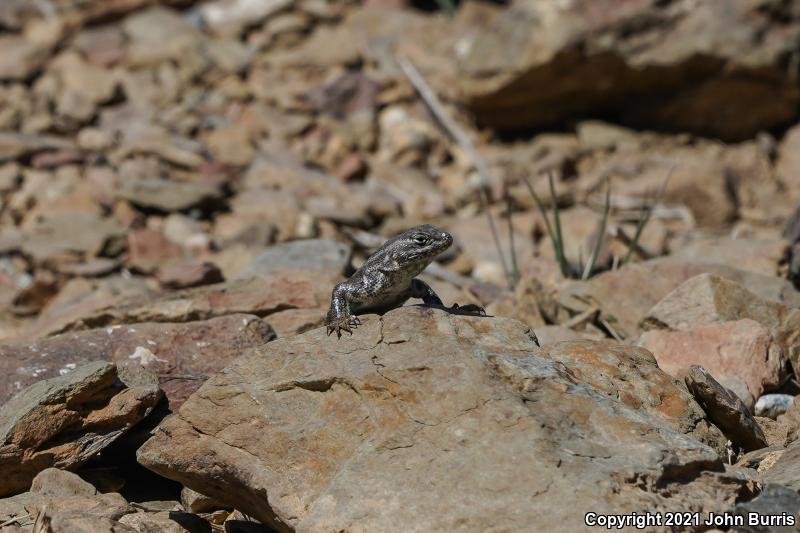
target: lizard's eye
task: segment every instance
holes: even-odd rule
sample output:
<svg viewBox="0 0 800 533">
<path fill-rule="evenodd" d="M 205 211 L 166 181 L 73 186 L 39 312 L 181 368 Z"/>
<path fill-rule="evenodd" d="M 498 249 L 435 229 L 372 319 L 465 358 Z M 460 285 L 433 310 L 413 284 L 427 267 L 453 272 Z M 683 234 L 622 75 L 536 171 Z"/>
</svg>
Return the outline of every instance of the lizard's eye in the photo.
<svg viewBox="0 0 800 533">
<path fill-rule="evenodd" d="M 417 244 L 422 246 L 428 243 L 428 239 L 426 236 L 422 235 L 417 235 L 413 237 L 413 241 Z"/>
</svg>

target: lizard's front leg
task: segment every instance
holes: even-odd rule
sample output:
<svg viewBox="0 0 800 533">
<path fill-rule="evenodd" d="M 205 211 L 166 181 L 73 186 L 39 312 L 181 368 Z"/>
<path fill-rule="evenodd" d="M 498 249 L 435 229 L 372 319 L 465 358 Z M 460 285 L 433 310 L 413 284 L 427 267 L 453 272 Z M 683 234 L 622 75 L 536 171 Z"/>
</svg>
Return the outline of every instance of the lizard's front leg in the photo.
<svg viewBox="0 0 800 533">
<path fill-rule="evenodd" d="M 361 324 L 361 322 L 357 316 L 351 314 L 348 291 L 346 282 L 337 285 L 332 292 L 330 307 L 326 317 L 327 336 L 335 331 L 337 335 L 337 339 L 341 337 L 341 331 L 346 331 L 352 335 L 352 329 Z"/>
<path fill-rule="evenodd" d="M 435 307 L 451 311 L 456 311 L 465 314 L 475 314 L 485 316 L 485 311 L 483 307 L 473 304 L 469 304 L 462 306 L 456 303 L 449 307 L 444 306 L 443 302 L 431 287 L 426 283 L 420 279 L 414 278 L 411 282 L 411 297 L 422 299 L 424 304 L 431 307 Z"/>
</svg>

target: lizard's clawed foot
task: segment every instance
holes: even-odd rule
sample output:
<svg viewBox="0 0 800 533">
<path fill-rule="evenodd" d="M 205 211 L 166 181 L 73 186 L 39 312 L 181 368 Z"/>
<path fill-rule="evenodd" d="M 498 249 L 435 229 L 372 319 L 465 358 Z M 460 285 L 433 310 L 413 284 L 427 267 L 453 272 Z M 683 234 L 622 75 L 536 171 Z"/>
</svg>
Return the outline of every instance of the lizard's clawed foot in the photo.
<svg viewBox="0 0 800 533">
<path fill-rule="evenodd" d="M 449 309 L 453 313 L 458 314 L 480 316 L 487 316 L 485 309 L 481 306 L 474 304 L 468 304 L 461 306 L 455 302 Z"/>
<path fill-rule="evenodd" d="M 358 317 L 354 315 L 347 317 L 340 317 L 330 320 L 326 323 L 327 331 L 327 335 L 329 336 L 335 331 L 337 335 L 337 338 L 341 338 L 341 332 L 346 331 L 352 335 L 352 330 L 362 323 Z"/>
</svg>

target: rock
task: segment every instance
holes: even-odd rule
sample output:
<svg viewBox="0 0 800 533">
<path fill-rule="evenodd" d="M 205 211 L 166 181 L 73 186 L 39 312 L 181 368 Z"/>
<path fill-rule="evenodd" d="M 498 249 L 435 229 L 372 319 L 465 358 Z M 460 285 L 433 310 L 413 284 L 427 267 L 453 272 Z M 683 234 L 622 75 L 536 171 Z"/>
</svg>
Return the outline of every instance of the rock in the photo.
<svg viewBox="0 0 800 533">
<path fill-rule="evenodd" d="M 184 487 L 181 491 L 181 502 L 185 510 L 194 513 L 203 513 L 212 512 L 216 510 L 225 508 L 225 506 L 216 501 L 212 498 L 206 496 L 191 489 Z"/>
<path fill-rule="evenodd" d="M 173 134 L 164 127 L 142 122 L 138 117 L 121 117 L 130 121 L 126 124 L 112 123 L 106 127 L 119 136 L 119 149 L 113 154 L 119 159 L 140 154 L 156 156 L 161 160 L 177 166 L 194 169 L 202 166 L 206 161 L 202 153 L 202 146 L 199 142 Z M 189 179 L 173 184 L 171 179 L 158 180 L 155 176 L 167 178 L 172 174 L 165 167 L 157 168 L 155 172 L 146 165 L 152 164 L 153 160 L 126 159 L 119 168 L 123 184 L 131 182 L 129 194 L 142 195 L 141 200 L 145 202 L 162 189 L 171 196 L 165 201 L 180 202 L 174 197 L 183 195 L 196 196 L 202 193 L 191 186 L 197 184 Z M 209 196 L 214 194 L 208 191 Z"/>
<path fill-rule="evenodd" d="M 274 245 L 258 256 L 239 274 L 238 278 L 246 278 L 278 271 L 295 269 L 304 270 L 315 270 L 344 274 L 351 263 L 352 247 L 335 241 L 319 239 L 308 239 L 295 241 Z"/>
<path fill-rule="evenodd" d="M 129 387 L 119 380 L 116 365 L 101 360 L 80 367 L 65 375 L 37 382 L 15 396 L 0 408 L 0 465 L 4 474 L 0 482 L 0 496 L 27 490 L 37 473 L 51 466 L 72 470 L 90 459 L 137 423 L 147 416 L 163 394 L 156 384 Z"/>
<path fill-rule="evenodd" d="M 348 71 L 325 85 L 314 89 L 308 92 L 306 97 L 316 110 L 330 115 L 339 119 L 344 119 L 353 114 L 367 110 L 372 111 L 376 105 L 376 99 L 380 89 L 380 84 L 358 71 Z"/>
<path fill-rule="evenodd" d="M 121 260 L 112 258 L 96 257 L 80 263 L 63 263 L 56 266 L 59 273 L 66 274 L 70 276 L 95 277 L 106 276 L 117 270 L 121 265 Z"/>
<path fill-rule="evenodd" d="M 685 379 L 686 385 L 689 390 L 703 407 L 711 421 L 722 430 L 725 435 L 739 448 L 747 452 L 768 446 L 766 438 L 750 412 L 738 397 L 719 384 L 709 372 L 700 366 L 692 364 Z"/>
<path fill-rule="evenodd" d="M 68 256 L 88 259 L 98 255 L 106 248 L 114 246 L 114 241 L 121 241 L 124 232 L 123 228 L 112 219 L 100 217 L 90 213 L 65 213 L 63 214 L 54 214 L 26 228 L 26 235 L 21 245 L 21 249 L 38 263 L 50 261 L 56 262 Z"/>
<path fill-rule="evenodd" d="M 181 407 L 137 453 L 140 464 L 228 504 L 280 530 L 309 531 L 351 529 L 374 531 L 392 529 L 402 522 L 407 530 L 487 529 L 569 531 L 582 530 L 586 511 L 648 508 L 710 511 L 732 506 L 744 482 L 721 472 L 721 460 L 711 448 L 672 427 L 672 410 L 662 403 L 660 415 L 626 405 L 614 391 L 603 392 L 563 363 L 551 359 L 536 347 L 526 326 L 510 319 L 456 316 L 432 309 L 405 306 L 379 317 L 367 315 L 357 333 L 334 342 L 319 329 L 247 352 L 210 380 Z M 583 343 L 575 346 L 575 358 L 608 352 L 604 344 Z M 628 361 L 634 376 L 638 360 L 672 384 L 639 349 Z M 687 404 L 679 399 L 677 413 L 694 401 L 684 392 Z M 642 376 L 639 390 L 647 396 L 648 379 Z M 616 348 L 623 358 L 626 348 Z"/>
<path fill-rule="evenodd" d="M 725 438 L 716 427 L 709 424 L 702 409 L 689 393 L 674 379 L 659 368 L 652 354 L 640 348 L 624 347 L 610 341 L 597 342 L 584 340 L 552 344 L 541 349 L 544 355 L 566 365 L 577 378 L 609 397 L 614 398 L 628 406 L 662 419 L 673 428 L 710 446 L 720 453 L 725 449 Z"/>
<path fill-rule="evenodd" d="M 204 4 L 199 8 L 199 12 L 204 22 L 214 31 L 222 31 L 228 33 L 238 32 L 242 27 L 258 25 L 271 16 L 293 5 L 293 0 L 216 0 Z"/>
<path fill-rule="evenodd" d="M 474 265 L 473 276 L 481 281 L 494 283 L 501 286 L 506 284 L 496 248 L 493 244 L 486 245 L 494 242 L 484 214 L 464 220 L 454 219 L 443 225 L 453 236 L 465 255 Z M 517 255 L 521 263 L 534 255 L 534 243 L 532 236 L 535 230 L 537 217 L 532 213 L 527 213 L 513 215 L 514 241 Z M 500 245 L 504 251 L 509 250 L 510 240 L 507 231 L 501 231 L 499 237 Z"/>
<path fill-rule="evenodd" d="M 124 180 L 118 192 L 118 197 L 127 200 L 137 206 L 162 212 L 184 211 L 195 207 L 200 208 L 208 207 L 219 201 L 222 197 L 221 193 L 216 187 L 202 183 L 188 182 L 180 182 L 172 180 L 156 179 L 140 179 L 136 180 Z"/>
<path fill-rule="evenodd" d="M 439 189 L 434 181 L 425 172 L 412 168 L 378 162 L 371 166 L 368 181 L 378 183 L 389 190 L 391 195 L 401 204 L 403 214 L 412 219 L 427 220 L 436 219 L 444 214 L 447 205 L 445 196 Z"/>
<path fill-rule="evenodd" d="M 765 483 L 756 499 L 745 502 L 739 503 L 732 509 L 731 514 L 741 517 L 746 525 L 733 527 L 732 531 L 739 533 L 783 532 L 787 533 L 800 531 L 800 514 L 796 511 L 800 506 L 800 495 L 797 491 L 775 483 Z M 780 526 L 787 523 L 786 516 L 794 519 L 793 526 Z M 756 523 L 750 523 L 754 519 Z"/>
<path fill-rule="evenodd" d="M 800 488 L 800 454 L 800 448 L 796 444 L 790 446 L 775 462 L 763 471 L 764 481 L 768 483 L 779 483 L 788 487 L 796 491 Z"/>
<path fill-rule="evenodd" d="M 185 251 L 181 246 L 166 238 L 160 230 L 146 228 L 130 231 L 127 235 L 127 243 L 128 253 L 125 264 L 131 269 L 138 272 L 151 273 L 158 269 L 159 265 L 173 263 L 184 259 Z"/>
<path fill-rule="evenodd" d="M 186 55 L 199 48 L 200 31 L 179 13 L 166 7 L 154 6 L 128 16 L 122 23 L 122 28 L 129 41 L 127 59 L 130 66 L 151 65 L 170 59 L 186 58 Z"/>
<path fill-rule="evenodd" d="M 254 315 L 232 314 L 216 318 L 182 323 L 160 323 L 148 322 L 69 333 L 25 342 L 13 342 L 0 345 L 0 404 L 22 389 L 40 380 L 62 375 L 67 375 L 77 367 L 99 360 L 106 360 L 122 364 L 134 363 L 156 373 L 172 409 L 176 408 L 211 375 L 220 370 L 243 349 L 268 342 L 275 338 L 275 334 L 269 325 Z"/>
<path fill-rule="evenodd" d="M 789 281 L 772 276 L 766 276 L 745 271 L 726 265 L 704 262 L 699 258 L 691 261 L 679 260 L 666 257 L 626 265 L 618 269 L 602 273 L 585 282 L 573 282 L 560 292 L 559 299 L 562 305 L 575 312 L 585 311 L 591 306 L 597 306 L 606 321 L 613 326 L 616 332 L 625 339 L 636 337 L 640 334 L 640 323 L 650 309 L 672 291 L 689 279 L 703 273 L 711 273 L 742 285 L 762 298 L 792 307 L 800 307 L 800 294 Z"/>
<path fill-rule="evenodd" d="M 777 160 L 775 166 L 775 171 L 776 177 L 789 188 L 793 198 L 797 201 L 800 190 L 796 182 L 796 178 L 800 173 L 800 124 L 797 124 L 788 130 L 781 142 L 778 149 Z M 798 235 L 787 235 L 787 237 L 795 237 Z"/>
<path fill-rule="evenodd" d="M 48 135 L 38 135 L 4 131 L 0 131 L 0 162 L 30 156 L 34 154 L 47 151 L 64 150 L 74 149 L 74 144 L 70 141 L 60 137 Z"/>
<path fill-rule="evenodd" d="M 784 353 L 779 357 L 787 357 L 794 363 L 800 356 L 800 309 L 792 307 L 766 299 L 737 283 L 712 274 L 701 274 L 686 281 L 667 295 L 647 313 L 641 322 L 645 329 L 657 328 L 675 330 L 685 330 L 692 327 L 723 322 L 750 319 L 769 329 L 775 343 Z"/>
<path fill-rule="evenodd" d="M 4 50 L 0 60 L 0 81 L 25 81 L 42 68 L 49 55 L 49 48 L 26 38 L 14 35 L 0 37 L 0 49 Z"/>
<path fill-rule="evenodd" d="M 253 246 L 267 246 L 276 241 L 284 241 L 299 238 L 298 231 L 303 215 L 301 206 L 293 194 L 277 191 L 253 190 L 235 196 L 231 201 L 232 213 L 218 215 L 215 220 L 214 241 L 226 247 L 233 243 L 242 243 Z"/>
<path fill-rule="evenodd" d="M 789 436 L 793 428 L 787 423 L 785 419 L 775 420 L 761 416 L 755 416 L 755 419 L 765 436 L 768 444 L 771 448 L 773 446 L 784 447 L 790 444 L 791 440 Z"/>
<path fill-rule="evenodd" d="M 162 288 L 171 289 L 182 289 L 223 282 L 224 278 L 219 268 L 211 262 L 189 262 L 178 264 L 165 266 L 159 269 L 156 273 L 156 278 Z"/>
<path fill-rule="evenodd" d="M 21 338 L 37 338 L 54 334 L 61 332 L 65 326 L 81 317 L 98 313 L 132 299 L 139 299 L 149 297 L 154 291 L 141 278 L 118 275 L 97 279 L 87 279 L 75 278 L 64 284 L 60 292 L 46 305 L 28 332 L 22 332 Z"/>
<path fill-rule="evenodd" d="M 19 525 L 30 528 L 39 513 L 44 513 L 51 521 L 51 531 L 60 531 L 123 532 L 134 531 L 123 526 L 118 529 L 111 529 L 118 519 L 134 510 L 120 494 L 116 493 L 101 494 L 91 485 L 74 473 L 54 468 L 45 468 L 32 479 L 30 491 L 0 500 L 0 520 L 4 521 L 13 516 L 20 517 Z"/>
<path fill-rule="evenodd" d="M 539 341 L 540 346 L 544 346 L 561 342 L 578 340 L 584 338 L 578 333 L 571 329 L 565 327 L 553 325 L 543 325 L 535 328 L 534 331 Z"/>
<path fill-rule="evenodd" d="M 338 66 L 356 66 L 361 60 L 361 51 L 352 40 L 350 30 L 344 26 L 318 26 L 311 36 L 304 40 L 300 45 L 280 54 L 272 54 L 269 61 L 281 67 L 310 68 L 321 68 Z"/>
<path fill-rule="evenodd" d="M 619 115 L 622 122 L 654 129 L 688 131 L 729 140 L 746 139 L 763 130 L 790 123 L 795 117 L 800 91 L 781 67 L 781 58 L 788 49 L 786 35 L 800 35 L 800 24 L 779 24 L 780 10 L 767 10 L 745 0 L 725 4 L 709 3 L 698 9 L 683 3 L 662 4 L 654 0 L 632 2 L 607 1 L 603 14 L 592 9 L 594 3 L 587 1 L 567 4 L 518 0 L 484 24 L 482 30 L 464 36 L 460 44 L 460 85 L 468 106 L 482 124 L 502 130 L 524 130 L 539 129 L 591 114 Z M 647 28 L 629 29 L 647 19 Z"/>
<path fill-rule="evenodd" d="M 39 332 L 45 332 L 50 335 L 67 331 L 143 322 L 188 322 L 238 313 L 254 314 L 263 317 L 285 310 L 311 310 L 323 317 L 329 304 L 332 288 L 342 279 L 341 275 L 332 272 L 295 270 L 277 272 L 257 277 L 171 292 L 156 297 L 133 295 L 129 298 L 118 298 L 114 300 L 99 299 L 92 305 L 82 305 L 68 306 L 59 313 L 49 313 L 36 324 Z"/>
<path fill-rule="evenodd" d="M 21 531 L 37 531 L 107 533 L 143 533 L 152 531 L 182 533 L 188 531 L 211 532 L 210 525 L 198 516 L 180 511 L 180 506 L 175 502 L 167 509 L 162 509 L 149 503 L 131 505 L 117 492 L 99 493 L 97 489 L 73 473 L 53 468 L 44 470 L 35 477 L 30 491 L 4 499 L 0 499 L 0 519 L 5 523 L 13 517 L 18 517 L 14 522 L 22 527 Z M 41 522 L 46 523 L 50 526 L 42 529 Z"/>
<path fill-rule="evenodd" d="M 750 319 L 743 319 L 690 327 L 681 331 L 655 330 L 644 332 L 636 343 L 654 354 L 661 369 L 677 378 L 684 378 L 692 365 L 700 365 L 706 369 L 727 388 L 733 390 L 751 409 L 755 401 L 767 390 L 773 390 L 780 385 L 786 360 L 786 353 L 767 328 Z"/>
<path fill-rule="evenodd" d="M 588 151 L 599 149 L 613 149 L 619 146 L 636 146 L 638 143 L 636 133 L 632 130 L 612 124 L 600 121 L 589 120 L 580 122 L 576 127 L 576 131 L 581 148 Z"/>
<path fill-rule="evenodd" d="M 246 166 L 253 160 L 255 153 L 249 133 L 243 127 L 236 125 L 230 125 L 212 130 L 205 135 L 205 143 L 214 159 L 223 163 L 236 166 Z"/>
<path fill-rule="evenodd" d="M 115 75 L 110 71 L 86 62 L 75 52 L 70 51 L 63 54 L 54 60 L 50 68 L 59 73 L 63 84 L 62 90 L 78 93 L 87 99 L 95 105 L 107 102 L 114 96 L 118 82 Z"/>
<path fill-rule="evenodd" d="M 759 397 L 755 405 L 755 413 L 757 416 L 766 417 L 774 420 L 780 415 L 785 413 L 794 403 L 796 397 L 786 394 L 766 394 Z"/>
<path fill-rule="evenodd" d="M 308 309 L 288 309 L 283 311 L 279 311 L 269 315 L 269 322 L 279 338 L 287 337 L 302 333 L 321 326 L 324 324 L 326 309 L 321 308 L 317 309 L 312 308 Z"/>
<path fill-rule="evenodd" d="M 690 261 L 701 256 L 704 261 L 728 265 L 733 265 L 738 269 L 771 276 L 775 276 L 779 270 L 779 264 L 783 262 L 788 254 L 788 243 L 784 240 L 749 239 L 745 238 L 717 238 L 713 239 L 704 239 L 695 241 L 671 253 L 671 257 Z"/>
</svg>

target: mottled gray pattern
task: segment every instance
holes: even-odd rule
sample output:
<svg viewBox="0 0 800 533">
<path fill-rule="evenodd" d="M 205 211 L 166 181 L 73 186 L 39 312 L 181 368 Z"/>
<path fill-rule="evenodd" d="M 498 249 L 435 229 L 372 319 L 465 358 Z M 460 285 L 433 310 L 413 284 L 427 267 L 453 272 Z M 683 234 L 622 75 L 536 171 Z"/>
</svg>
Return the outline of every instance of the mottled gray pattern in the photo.
<svg viewBox="0 0 800 533">
<path fill-rule="evenodd" d="M 388 240 L 370 256 L 360 268 L 347 280 L 337 285 L 332 292 L 331 304 L 326 321 L 329 334 L 335 331 L 339 337 L 342 330 L 352 333 L 352 329 L 361 323 L 355 314 L 369 312 L 381 313 L 400 306 L 411 297 L 422 299 L 426 305 L 443 306 L 442 302 L 430 286 L 416 278 L 435 258 L 452 244 L 453 238 L 449 233 L 430 225 L 425 224 L 410 229 Z"/>
</svg>

